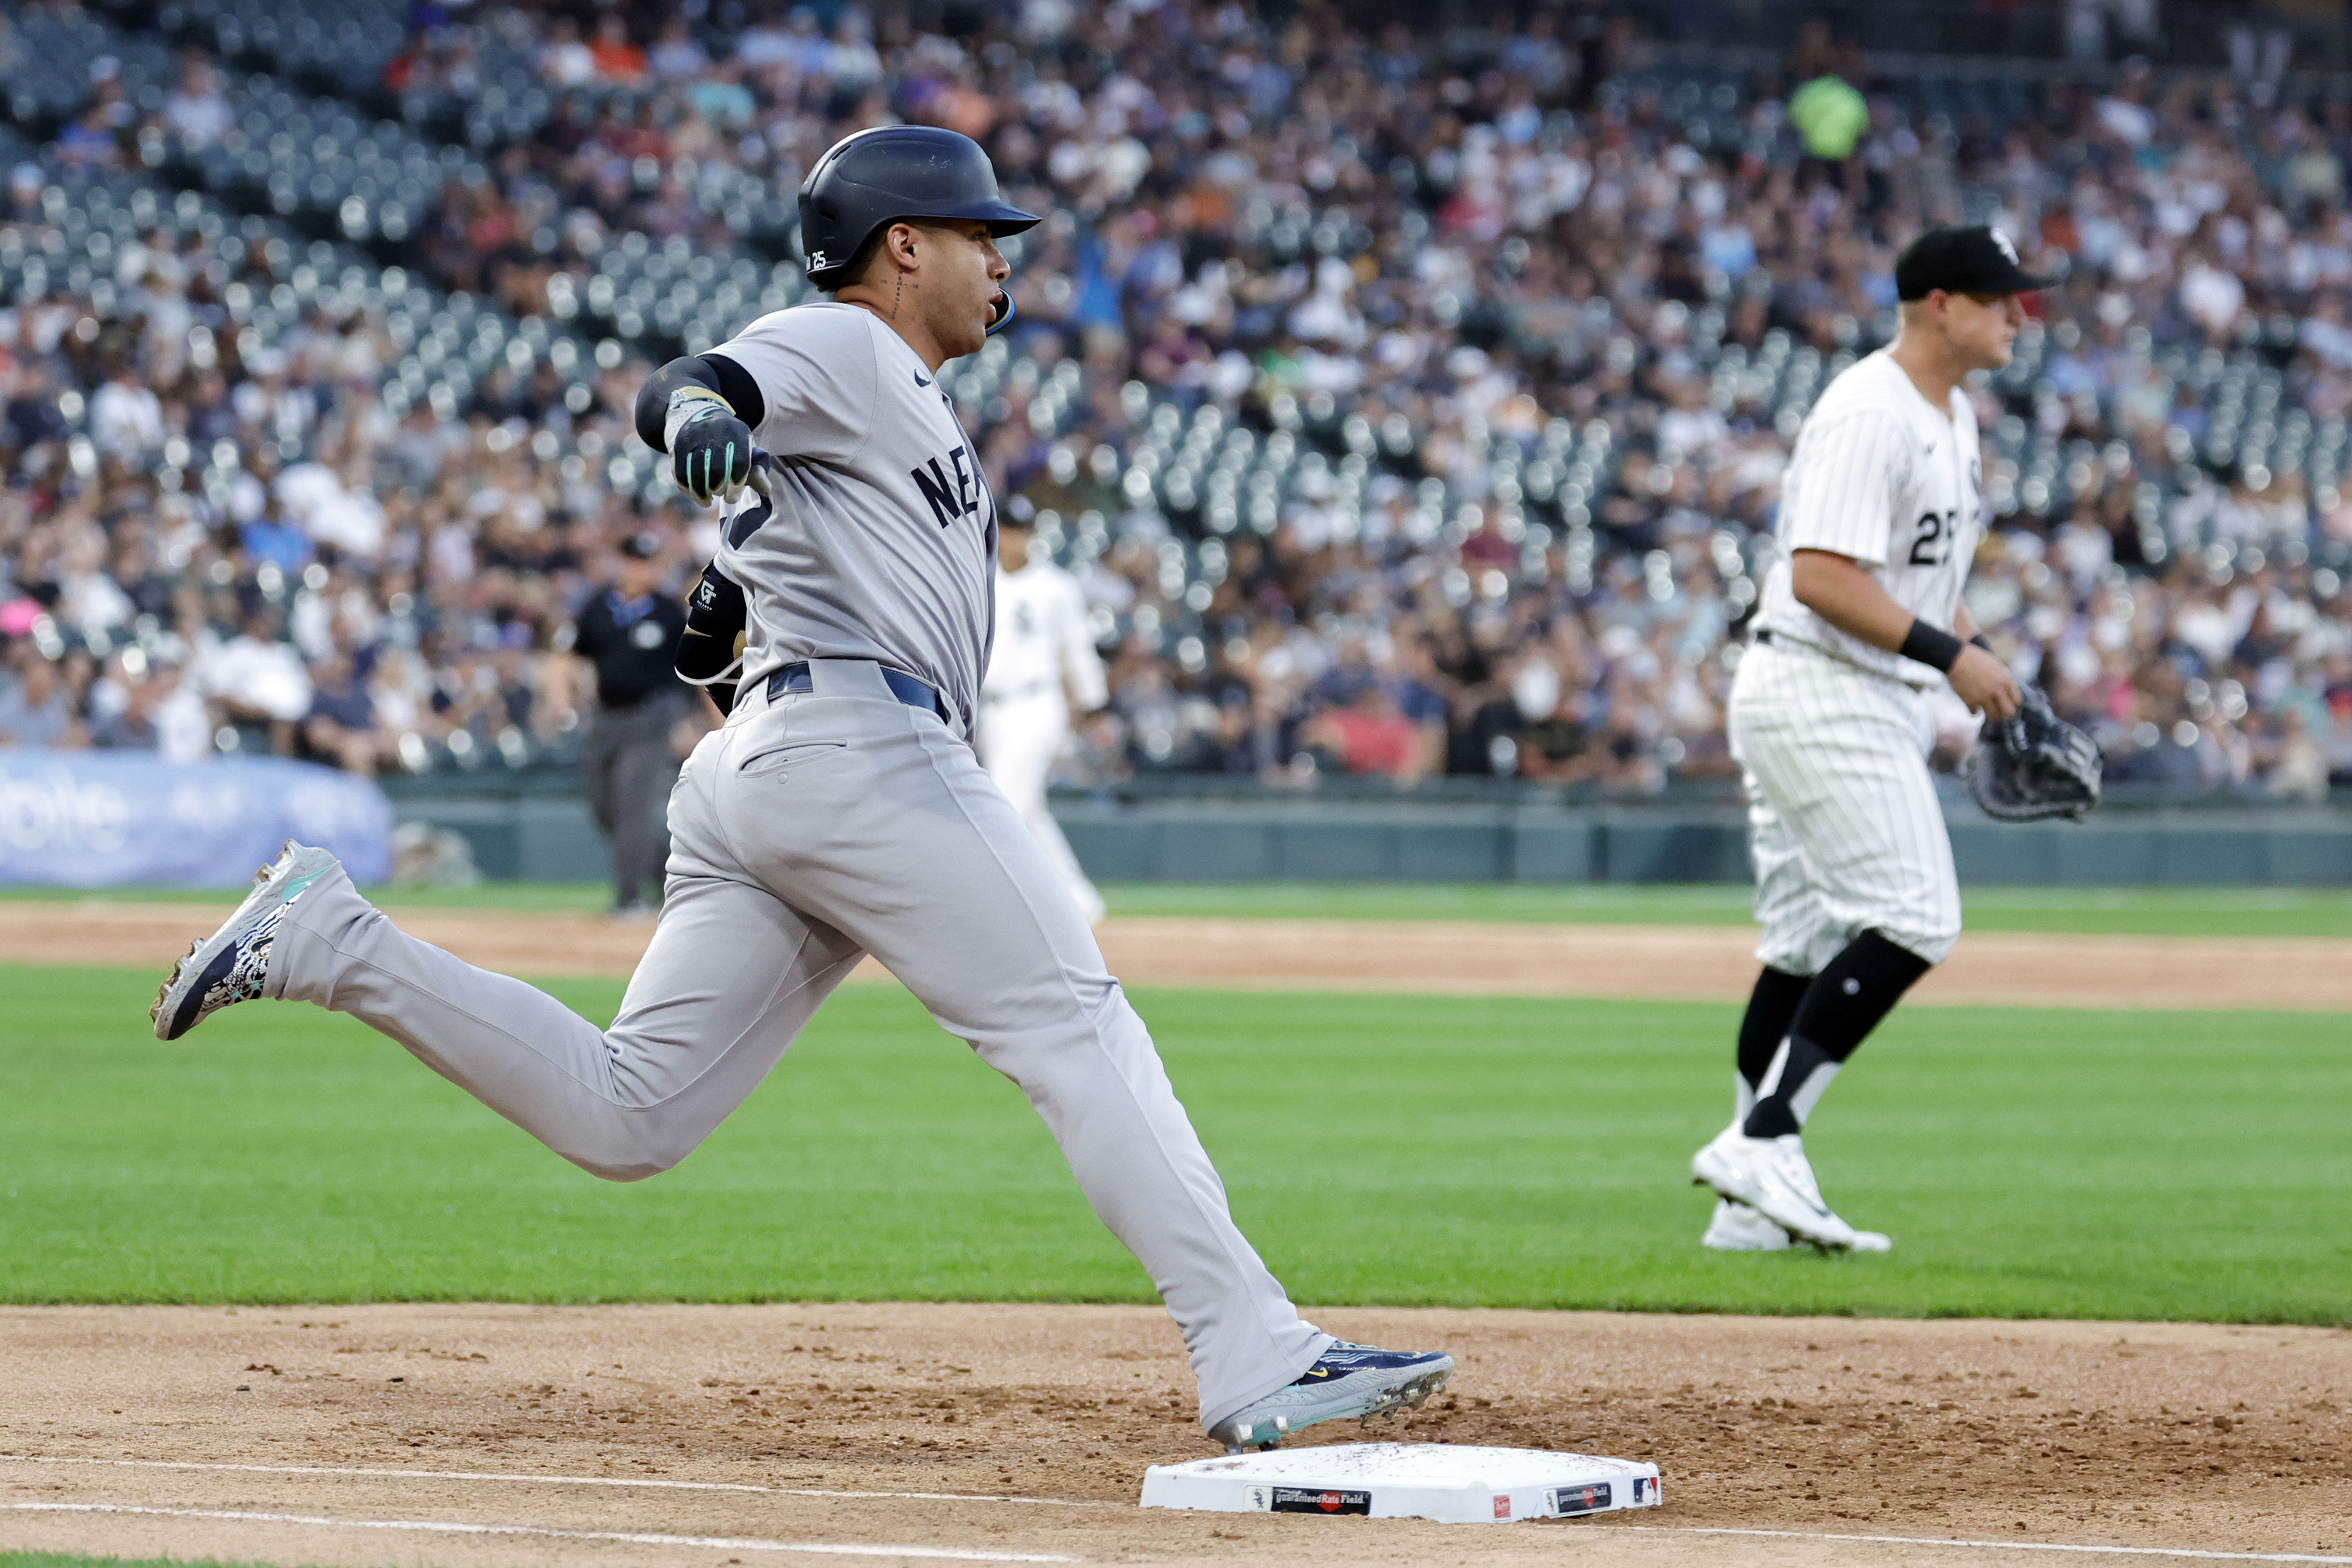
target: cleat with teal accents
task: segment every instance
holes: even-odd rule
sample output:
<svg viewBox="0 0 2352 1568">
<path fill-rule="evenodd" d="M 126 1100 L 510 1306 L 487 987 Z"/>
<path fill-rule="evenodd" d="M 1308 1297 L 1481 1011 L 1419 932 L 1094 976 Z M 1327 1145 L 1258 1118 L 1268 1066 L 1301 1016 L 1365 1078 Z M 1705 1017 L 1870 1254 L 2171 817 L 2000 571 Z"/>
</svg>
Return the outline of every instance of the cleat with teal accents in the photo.
<svg viewBox="0 0 2352 1568">
<path fill-rule="evenodd" d="M 211 937 L 194 944 L 164 983 L 150 1013 L 158 1040 L 175 1040 L 220 1009 L 262 996 L 270 946 L 287 908 L 339 862 L 329 851 L 301 846 L 289 839 L 276 863 L 258 870 L 254 889 Z"/>
<path fill-rule="evenodd" d="M 1443 1353 L 1394 1352 L 1336 1340 L 1304 1375 L 1221 1423 L 1209 1435 L 1234 1454 L 1251 1448 L 1272 1449 L 1286 1436 L 1314 1423 L 1354 1416 L 1365 1422 L 1406 1408 L 1416 1408 L 1444 1385 L 1455 1364 Z"/>
</svg>

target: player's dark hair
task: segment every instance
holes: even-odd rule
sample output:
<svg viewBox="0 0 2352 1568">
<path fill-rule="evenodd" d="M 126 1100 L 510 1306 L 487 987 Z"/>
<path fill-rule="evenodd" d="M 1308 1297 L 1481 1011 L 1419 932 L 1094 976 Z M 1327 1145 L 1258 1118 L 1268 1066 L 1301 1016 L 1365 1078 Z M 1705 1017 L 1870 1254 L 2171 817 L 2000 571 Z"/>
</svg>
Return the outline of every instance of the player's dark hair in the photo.
<svg viewBox="0 0 2352 1568">
<path fill-rule="evenodd" d="M 865 281 L 886 241 L 889 230 L 896 222 L 912 220 L 892 220 L 876 227 L 856 250 L 849 262 L 837 277 L 829 292 L 837 295 L 842 289 Z"/>
<path fill-rule="evenodd" d="M 951 232 L 954 220 L 932 220 L 908 216 L 891 219 L 878 225 L 859 246 L 829 291 L 836 296 L 841 289 L 866 281 L 886 243 L 890 229 L 900 223 L 919 230 Z"/>
<path fill-rule="evenodd" d="M 947 230 L 947 224 L 916 217 L 893 218 L 878 225 L 861 245 L 839 277 L 832 290 L 835 295 L 843 288 L 869 280 L 868 276 L 884 247 L 891 228 L 901 223 L 919 230 Z"/>
</svg>

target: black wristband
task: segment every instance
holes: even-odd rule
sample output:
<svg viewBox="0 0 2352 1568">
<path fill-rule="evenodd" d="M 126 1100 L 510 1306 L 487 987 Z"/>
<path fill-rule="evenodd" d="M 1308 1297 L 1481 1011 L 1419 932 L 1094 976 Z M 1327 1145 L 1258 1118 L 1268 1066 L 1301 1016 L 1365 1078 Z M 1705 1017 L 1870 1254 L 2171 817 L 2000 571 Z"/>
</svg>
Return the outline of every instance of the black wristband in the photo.
<svg viewBox="0 0 2352 1568">
<path fill-rule="evenodd" d="M 1898 652 L 1902 656 L 1927 665 L 1940 672 L 1948 672 L 1958 656 L 1964 645 L 1952 632 L 1916 618 Z"/>
</svg>

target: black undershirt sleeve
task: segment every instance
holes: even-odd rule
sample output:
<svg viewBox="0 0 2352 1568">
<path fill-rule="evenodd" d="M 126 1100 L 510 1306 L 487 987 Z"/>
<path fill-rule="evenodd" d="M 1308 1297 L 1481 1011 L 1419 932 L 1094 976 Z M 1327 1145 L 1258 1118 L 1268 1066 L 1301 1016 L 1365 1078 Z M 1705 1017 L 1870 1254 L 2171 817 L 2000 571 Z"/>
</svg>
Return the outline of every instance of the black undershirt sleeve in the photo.
<svg viewBox="0 0 2352 1568">
<path fill-rule="evenodd" d="M 717 377 L 719 391 L 747 426 L 756 432 L 764 421 L 766 413 L 764 401 L 755 378 L 732 359 L 715 353 L 707 353 L 699 357 Z"/>
<path fill-rule="evenodd" d="M 747 427 L 756 431 L 765 419 L 764 401 L 755 379 L 734 361 L 713 352 L 673 360 L 647 378 L 635 402 L 634 419 L 639 437 L 656 451 L 667 451 L 664 436 L 670 395 L 681 386 L 698 384 L 719 393 Z"/>
</svg>

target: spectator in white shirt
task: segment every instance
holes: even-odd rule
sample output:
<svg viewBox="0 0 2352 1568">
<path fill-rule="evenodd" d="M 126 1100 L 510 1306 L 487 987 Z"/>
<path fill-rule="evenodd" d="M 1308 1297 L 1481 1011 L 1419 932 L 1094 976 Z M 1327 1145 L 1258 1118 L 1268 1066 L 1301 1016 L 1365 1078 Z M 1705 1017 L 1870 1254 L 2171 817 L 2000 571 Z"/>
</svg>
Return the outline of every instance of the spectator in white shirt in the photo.
<svg viewBox="0 0 2352 1568">
<path fill-rule="evenodd" d="M 577 24 L 566 16 L 555 21 L 547 43 L 540 52 L 538 62 L 541 77 L 558 86 L 583 86 L 596 79 L 598 73 L 595 57 L 581 37 Z"/>
<path fill-rule="evenodd" d="M 219 141 L 234 123 L 234 113 L 226 98 L 217 90 L 208 64 L 202 57 L 192 54 L 184 62 L 178 86 L 166 99 L 163 116 L 165 126 L 193 146 L 208 147 Z"/>
<path fill-rule="evenodd" d="M 154 391 L 144 383 L 137 365 L 127 359 L 118 366 L 114 375 L 91 396 L 89 406 L 91 440 L 102 454 L 128 456 L 152 451 L 163 445 L 164 434 L 161 403 Z"/>
<path fill-rule="evenodd" d="M 2179 287 L 2180 307 L 2206 333 L 2210 342 L 2227 342 L 2243 308 L 2245 294 L 2244 285 L 2234 273 L 2214 267 L 2208 256 L 2199 252 L 2182 272 Z"/>
<path fill-rule="evenodd" d="M 195 674 L 199 686 L 229 720 L 268 725 L 273 753 L 292 755 L 296 724 L 310 713 L 313 695 L 312 682 L 299 656 L 290 645 L 278 639 L 278 614 L 266 601 L 258 601 L 246 614 L 238 634 L 206 655 Z"/>
</svg>

